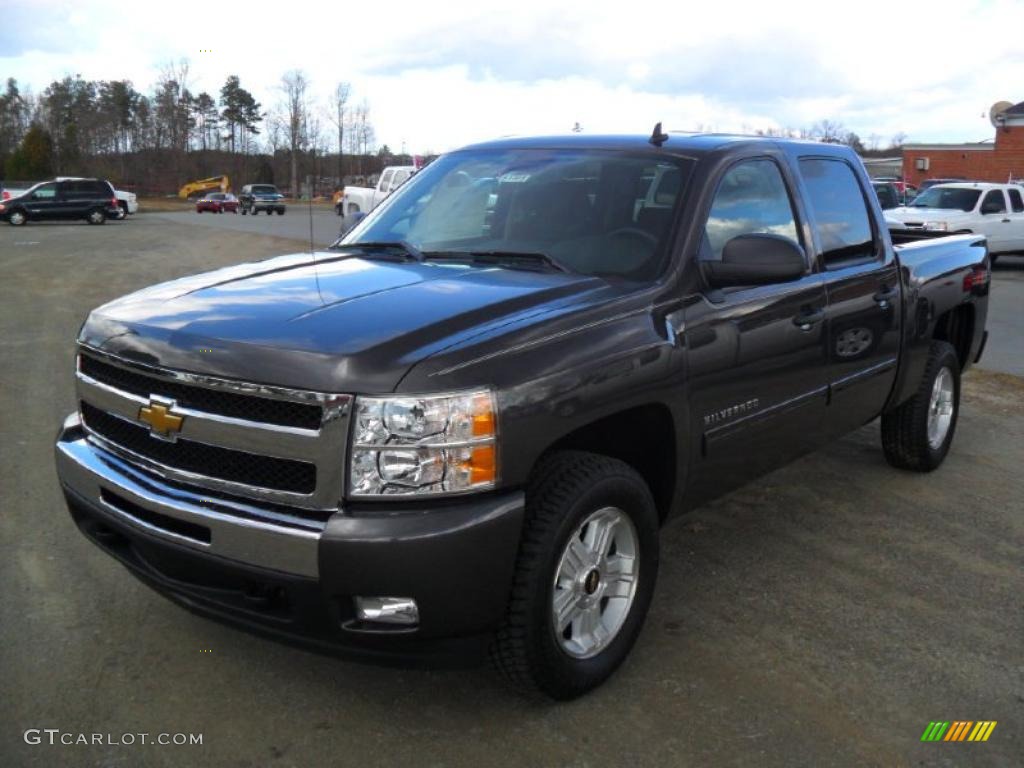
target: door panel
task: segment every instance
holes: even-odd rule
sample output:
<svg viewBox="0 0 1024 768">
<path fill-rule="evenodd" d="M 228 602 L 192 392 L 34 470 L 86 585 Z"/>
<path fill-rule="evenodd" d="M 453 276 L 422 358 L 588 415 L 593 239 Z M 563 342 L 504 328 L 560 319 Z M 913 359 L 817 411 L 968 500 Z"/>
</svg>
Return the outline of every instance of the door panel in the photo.
<svg viewBox="0 0 1024 768">
<path fill-rule="evenodd" d="M 54 218 L 58 209 L 58 186 L 56 182 L 52 182 L 36 187 L 26 205 L 31 219 L 44 220 Z"/>
<path fill-rule="evenodd" d="M 685 311 L 685 338 L 692 424 L 699 428 L 698 439 L 691 448 L 690 498 L 696 504 L 784 464 L 820 445 L 827 390 L 824 323 L 813 323 L 805 330 L 793 321 L 802 315 L 825 307 L 825 292 L 821 275 L 809 275 L 795 283 L 749 289 L 729 294 L 722 305 L 713 305 L 702 299 L 691 303 Z"/>
<path fill-rule="evenodd" d="M 827 272 L 825 276 L 828 299 L 828 340 L 830 397 L 827 422 L 829 435 L 839 435 L 855 429 L 879 415 L 895 382 L 900 342 L 899 323 L 901 300 L 898 271 L 893 258 L 886 263 L 873 262 Z"/>
<path fill-rule="evenodd" d="M 825 345 L 828 362 L 829 401 L 824 430 L 829 437 L 846 433 L 879 415 L 895 381 L 900 339 L 899 328 L 901 293 L 896 257 L 874 225 L 868 202 L 870 190 L 849 163 L 839 158 L 806 157 L 799 160 L 800 176 L 807 194 L 819 263 L 823 267 L 828 302 Z"/>
<path fill-rule="evenodd" d="M 1008 212 L 1005 195 L 1002 190 L 990 190 L 983 195 L 978 208 L 978 214 L 980 221 L 979 231 L 987 236 L 990 252 L 1004 252 L 1013 248 L 1012 237 L 1012 220 Z M 982 213 L 987 203 L 1000 203 L 1003 211 L 996 213 Z"/>
<path fill-rule="evenodd" d="M 684 309 L 684 327 L 680 335 L 685 342 L 690 419 L 693 429 L 687 503 L 699 503 L 791 460 L 819 445 L 827 391 L 827 360 L 823 343 L 826 295 L 821 274 L 812 274 L 809 264 L 804 276 L 796 280 L 761 286 L 738 286 L 691 297 Z M 726 242 L 741 235 L 767 233 L 801 241 L 792 197 L 778 161 L 768 157 L 743 160 L 723 172 L 706 220 L 697 262 L 722 260 Z"/>
</svg>

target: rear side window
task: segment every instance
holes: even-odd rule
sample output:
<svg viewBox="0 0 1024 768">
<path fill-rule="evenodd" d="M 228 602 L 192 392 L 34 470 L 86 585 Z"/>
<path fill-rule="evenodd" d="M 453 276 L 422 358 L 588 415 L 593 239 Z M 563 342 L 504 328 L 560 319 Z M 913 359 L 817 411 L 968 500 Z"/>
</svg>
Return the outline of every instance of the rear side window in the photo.
<svg viewBox="0 0 1024 768">
<path fill-rule="evenodd" d="M 862 190 L 851 167 L 841 160 L 808 158 L 800 160 L 800 172 L 807 190 L 811 209 L 820 239 L 825 267 L 850 260 L 874 257 L 876 253 L 871 223 Z"/>
<path fill-rule="evenodd" d="M 797 231 L 792 204 L 779 168 L 772 160 L 759 159 L 741 162 L 727 171 L 717 189 L 705 229 L 705 235 L 700 254 L 702 260 L 721 260 L 723 248 L 728 241 L 738 236 L 748 234 L 777 234 L 797 241 Z"/>
<path fill-rule="evenodd" d="M 1020 192 L 1015 189 L 1009 189 L 1008 194 L 1013 212 L 1024 212 L 1024 201 Z"/>
</svg>

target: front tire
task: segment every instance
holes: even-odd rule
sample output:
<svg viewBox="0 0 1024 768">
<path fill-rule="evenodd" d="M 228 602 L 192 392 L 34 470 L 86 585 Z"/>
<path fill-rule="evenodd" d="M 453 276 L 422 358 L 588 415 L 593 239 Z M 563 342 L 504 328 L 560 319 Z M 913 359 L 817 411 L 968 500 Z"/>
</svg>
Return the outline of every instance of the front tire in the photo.
<svg viewBox="0 0 1024 768">
<path fill-rule="evenodd" d="M 883 448 L 887 460 L 893 467 L 921 472 L 929 472 L 941 465 L 951 446 L 959 412 L 960 390 L 960 363 L 953 346 L 944 341 L 933 341 L 922 380 L 914 396 L 894 410 L 882 415 L 881 428 Z"/>
<path fill-rule="evenodd" d="M 557 700 L 573 699 L 600 685 L 622 664 L 638 636 L 652 596 L 658 568 L 658 515 L 651 493 L 641 476 L 623 461 L 576 450 L 552 454 L 539 466 L 527 490 L 527 510 L 512 592 L 506 615 L 492 647 L 492 659 L 500 671 L 516 686 L 539 691 Z"/>
<path fill-rule="evenodd" d="M 8 219 L 9 224 L 13 226 L 24 226 L 27 221 L 27 216 L 23 211 L 17 210 L 10 213 Z"/>
</svg>

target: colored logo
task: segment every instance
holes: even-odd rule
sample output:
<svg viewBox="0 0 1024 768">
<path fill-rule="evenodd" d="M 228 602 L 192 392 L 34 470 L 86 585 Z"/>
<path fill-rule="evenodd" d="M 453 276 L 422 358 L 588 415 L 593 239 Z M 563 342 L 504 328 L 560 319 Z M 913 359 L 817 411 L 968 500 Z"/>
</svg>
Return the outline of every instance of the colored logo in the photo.
<svg viewBox="0 0 1024 768">
<path fill-rule="evenodd" d="M 934 721 L 929 723 L 921 737 L 921 742 L 933 742 L 942 741 L 961 742 L 966 741 L 977 742 L 988 741 L 998 721 Z"/>
<path fill-rule="evenodd" d="M 150 426 L 150 435 L 166 440 L 174 441 L 183 424 L 184 417 L 170 413 L 175 404 L 173 400 L 159 400 L 153 396 L 148 406 L 144 406 L 139 410 L 138 419 Z"/>
</svg>

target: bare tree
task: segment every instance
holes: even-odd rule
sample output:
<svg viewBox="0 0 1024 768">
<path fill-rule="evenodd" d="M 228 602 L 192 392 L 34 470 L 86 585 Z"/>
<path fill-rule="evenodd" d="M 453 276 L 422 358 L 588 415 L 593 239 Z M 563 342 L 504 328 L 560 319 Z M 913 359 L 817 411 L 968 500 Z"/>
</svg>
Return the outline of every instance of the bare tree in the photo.
<svg viewBox="0 0 1024 768">
<path fill-rule="evenodd" d="M 350 154 L 358 155 L 358 173 L 363 174 L 363 159 L 372 149 L 375 139 L 375 132 L 369 117 L 369 103 L 364 99 L 358 106 L 351 110 L 348 125 L 349 138 L 348 143 Z"/>
<path fill-rule="evenodd" d="M 331 121 L 336 127 L 338 134 L 337 174 L 339 183 L 343 183 L 343 169 L 344 137 L 347 114 L 347 105 L 350 95 L 350 84 L 346 82 L 338 82 L 332 96 Z"/>
<path fill-rule="evenodd" d="M 842 124 L 837 121 L 823 119 L 811 127 L 811 135 L 819 141 L 826 143 L 844 143 L 848 132 Z"/>
<path fill-rule="evenodd" d="M 903 132 L 898 132 L 892 136 L 890 143 L 890 147 L 894 149 L 898 149 L 902 147 L 906 142 L 907 134 Z"/>
<path fill-rule="evenodd" d="M 299 189 L 298 170 L 298 154 L 306 146 L 309 114 L 309 107 L 307 93 L 309 82 L 305 74 L 300 70 L 290 70 L 282 78 L 280 87 L 285 97 L 283 111 L 284 129 L 290 151 L 291 179 L 292 194 L 296 195 Z"/>
</svg>

